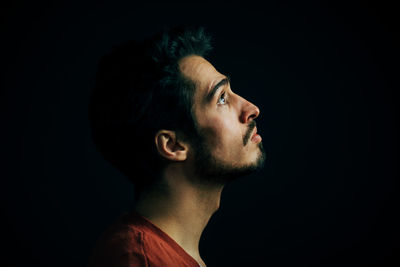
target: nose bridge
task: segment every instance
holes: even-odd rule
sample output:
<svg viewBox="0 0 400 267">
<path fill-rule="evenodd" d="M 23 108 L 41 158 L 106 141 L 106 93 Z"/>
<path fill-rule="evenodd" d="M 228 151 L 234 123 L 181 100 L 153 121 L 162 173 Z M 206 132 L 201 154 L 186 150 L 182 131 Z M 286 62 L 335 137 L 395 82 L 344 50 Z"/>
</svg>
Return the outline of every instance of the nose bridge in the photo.
<svg viewBox="0 0 400 267">
<path fill-rule="evenodd" d="M 238 95 L 240 104 L 240 118 L 241 122 L 246 123 L 250 122 L 249 121 L 258 117 L 260 113 L 260 111 L 258 107 L 249 101 L 242 97 Z"/>
</svg>

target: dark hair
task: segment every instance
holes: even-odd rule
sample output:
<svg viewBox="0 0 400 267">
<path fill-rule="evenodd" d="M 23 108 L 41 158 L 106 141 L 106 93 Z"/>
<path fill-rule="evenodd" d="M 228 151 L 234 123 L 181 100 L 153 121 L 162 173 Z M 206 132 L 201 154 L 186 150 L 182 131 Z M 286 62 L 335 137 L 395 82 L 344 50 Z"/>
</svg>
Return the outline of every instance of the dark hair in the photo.
<svg viewBox="0 0 400 267">
<path fill-rule="evenodd" d="M 166 30 L 142 42 L 131 41 L 122 45 L 114 46 L 110 52 L 100 59 L 95 85 L 92 92 L 89 107 L 89 117 L 91 124 L 93 141 L 102 156 L 135 183 L 136 189 L 145 187 L 153 183 L 159 176 L 166 163 L 164 159 L 159 156 L 154 143 L 155 134 L 161 129 L 167 129 L 175 131 L 178 138 L 189 140 L 197 134 L 196 122 L 192 112 L 193 100 L 195 89 L 194 82 L 187 79 L 180 72 L 178 62 L 184 57 L 190 55 L 204 56 L 211 50 L 210 37 L 206 35 L 203 28 L 199 27 L 195 28 L 179 27 L 170 30 Z"/>
</svg>

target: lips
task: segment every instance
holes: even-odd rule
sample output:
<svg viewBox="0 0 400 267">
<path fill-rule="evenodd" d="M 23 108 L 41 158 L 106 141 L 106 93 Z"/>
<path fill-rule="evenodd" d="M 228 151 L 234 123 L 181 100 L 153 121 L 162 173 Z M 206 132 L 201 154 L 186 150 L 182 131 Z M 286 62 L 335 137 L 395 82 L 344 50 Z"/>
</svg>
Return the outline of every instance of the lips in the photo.
<svg viewBox="0 0 400 267">
<path fill-rule="evenodd" d="M 257 127 L 254 127 L 253 133 L 251 138 L 253 138 L 257 133 Z"/>
<path fill-rule="evenodd" d="M 257 129 L 255 126 L 253 133 L 252 138 L 251 136 L 251 141 L 257 143 L 261 142 L 262 139 L 260 135 L 257 134 Z"/>
</svg>

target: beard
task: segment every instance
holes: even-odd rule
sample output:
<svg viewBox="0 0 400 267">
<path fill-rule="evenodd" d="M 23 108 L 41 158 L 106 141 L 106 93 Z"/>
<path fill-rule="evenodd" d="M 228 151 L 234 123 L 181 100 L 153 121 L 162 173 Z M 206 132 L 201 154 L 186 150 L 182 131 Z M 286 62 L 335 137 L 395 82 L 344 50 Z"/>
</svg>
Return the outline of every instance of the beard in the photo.
<svg viewBox="0 0 400 267">
<path fill-rule="evenodd" d="M 236 165 L 226 163 L 212 155 L 211 150 L 207 143 L 203 134 L 199 133 L 196 142 L 192 142 L 195 148 L 194 161 L 195 159 L 195 176 L 200 178 L 202 182 L 214 184 L 219 184 L 223 185 L 240 177 L 246 176 L 252 173 L 260 171 L 264 166 L 266 159 L 266 154 L 261 141 L 258 145 L 259 151 L 259 156 L 255 162 L 245 165 L 238 166 Z M 243 145 L 245 146 L 248 142 L 250 138 L 250 134 L 255 127 L 255 123 L 249 124 L 249 129 L 243 139 Z"/>
</svg>

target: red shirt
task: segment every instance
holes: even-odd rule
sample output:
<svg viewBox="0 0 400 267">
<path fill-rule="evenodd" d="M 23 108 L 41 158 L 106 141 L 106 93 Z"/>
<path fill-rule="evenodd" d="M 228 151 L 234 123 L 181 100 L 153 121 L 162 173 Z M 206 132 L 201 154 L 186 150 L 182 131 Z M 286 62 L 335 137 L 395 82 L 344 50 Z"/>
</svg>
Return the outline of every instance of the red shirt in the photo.
<svg viewBox="0 0 400 267">
<path fill-rule="evenodd" d="M 199 267 L 199 264 L 177 243 L 173 239 L 147 219 L 135 212 L 124 215 L 104 233 L 98 241 L 93 251 L 89 266 L 92 267 L 114 266 L 123 267 L 169 267 Z"/>
</svg>

